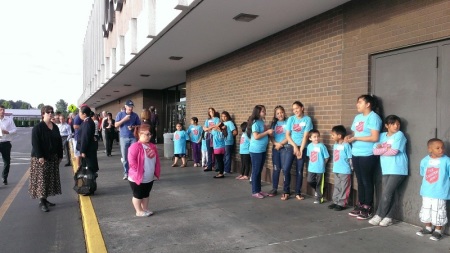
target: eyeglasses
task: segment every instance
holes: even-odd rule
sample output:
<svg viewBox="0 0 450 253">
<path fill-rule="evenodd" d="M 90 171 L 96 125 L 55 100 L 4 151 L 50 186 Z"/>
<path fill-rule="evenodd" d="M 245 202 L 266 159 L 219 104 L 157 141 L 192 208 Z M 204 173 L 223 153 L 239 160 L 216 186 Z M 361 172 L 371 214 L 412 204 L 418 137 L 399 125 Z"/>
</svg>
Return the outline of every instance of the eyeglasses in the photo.
<svg viewBox="0 0 450 253">
<path fill-rule="evenodd" d="M 51 111 L 46 111 L 45 113 L 49 114 L 53 114 L 55 112 Z"/>
</svg>

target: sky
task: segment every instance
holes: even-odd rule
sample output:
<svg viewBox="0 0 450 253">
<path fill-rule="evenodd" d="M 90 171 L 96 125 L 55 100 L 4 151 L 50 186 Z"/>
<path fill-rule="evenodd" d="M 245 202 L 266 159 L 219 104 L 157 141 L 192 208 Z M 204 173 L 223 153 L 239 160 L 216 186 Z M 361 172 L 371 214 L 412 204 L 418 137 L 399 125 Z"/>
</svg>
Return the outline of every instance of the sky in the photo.
<svg viewBox="0 0 450 253">
<path fill-rule="evenodd" d="M 82 48 L 90 14 L 94 0 L 81 0 L 77 1 L 61 0 L 49 0 L 43 1 L 27 0 L 19 1 L 2 1 L 2 13 L 0 17 L 1 30 L 0 57 L 0 99 L 29 102 L 35 108 L 41 103 L 53 106 L 62 98 L 69 104 L 77 105 L 78 98 L 81 96 L 83 87 L 82 70 L 83 61 Z"/>
</svg>

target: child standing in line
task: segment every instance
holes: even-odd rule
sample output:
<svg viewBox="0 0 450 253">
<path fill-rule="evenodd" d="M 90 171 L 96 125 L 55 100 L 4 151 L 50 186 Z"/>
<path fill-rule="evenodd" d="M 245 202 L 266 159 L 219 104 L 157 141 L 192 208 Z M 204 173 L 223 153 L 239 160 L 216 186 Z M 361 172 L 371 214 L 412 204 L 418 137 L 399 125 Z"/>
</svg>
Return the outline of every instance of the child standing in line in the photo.
<svg viewBox="0 0 450 253">
<path fill-rule="evenodd" d="M 392 224 L 392 219 L 395 208 L 393 208 L 394 202 L 394 195 L 403 181 L 405 180 L 408 174 L 408 159 L 406 153 L 406 145 L 407 141 L 405 136 L 400 130 L 400 118 L 395 115 L 388 115 L 385 120 L 385 126 L 388 132 L 383 132 L 380 136 L 380 141 L 381 142 L 374 144 L 374 155 L 380 155 L 380 161 L 382 172 L 382 192 L 380 201 L 374 217 L 368 221 L 371 224 L 385 227 Z"/>
<path fill-rule="evenodd" d="M 177 123 L 176 127 L 177 131 L 175 131 L 173 139 L 174 139 L 174 162 L 171 167 L 177 167 L 178 160 L 180 157 L 182 161 L 182 165 L 179 167 L 185 167 L 187 166 L 186 159 L 186 141 L 189 140 L 189 136 L 185 130 L 183 130 L 183 127 L 181 123 Z"/>
<path fill-rule="evenodd" d="M 351 145 L 343 141 L 347 134 L 344 125 L 333 126 L 331 133 L 331 138 L 335 143 L 333 146 L 333 162 L 334 184 L 333 194 L 332 199 L 333 203 L 327 207 L 336 211 L 340 211 L 344 210 L 347 206 L 349 196 L 351 188 L 351 174 L 352 172 L 350 164 L 350 160 L 352 156 L 351 151 Z"/>
<path fill-rule="evenodd" d="M 247 122 L 243 122 L 240 126 L 242 133 L 240 140 L 240 149 L 239 149 L 241 160 L 241 175 L 237 176 L 236 179 L 241 180 L 248 180 L 249 178 L 250 167 L 251 165 L 249 149 L 250 144 L 250 140 L 247 135 L 246 132 L 247 127 L 248 123 Z"/>
<path fill-rule="evenodd" d="M 447 224 L 446 207 L 446 200 L 450 200 L 450 158 L 444 154 L 445 149 L 443 141 L 434 137 L 427 142 L 429 155 L 422 159 L 420 165 L 420 174 L 423 178 L 420 193 L 422 197 L 422 206 L 420 212 L 420 220 L 425 224 L 424 228 L 416 233 L 417 235 L 422 236 L 431 234 L 430 240 L 439 241 L 442 237 L 442 227 Z"/>
<path fill-rule="evenodd" d="M 224 178 L 224 156 L 226 151 L 225 150 L 225 141 L 227 137 L 227 128 L 222 122 L 215 126 L 211 132 L 212 137 L 213 141 L 213 150 L 216 163 L 216 169 L 218 173 L 217 175 L 212 178 Z"/>
<path fill-rule="evenodd" d="M 202 145 L 201 143 L 202 162 L 202 166 L 205 170 L 207 168 L 208 158 L 207 148 L 206 137 L 207 132 L 203 132 L 203 137 L 201 141 Z"/>
<path fill-rule="evenodd" d="M 311 142 L 307 147 L 307 155 L 309 158 L 308 172 L 307 181 L 312 188 L 315 189 L 315 199 L 314 203 L 319 204 L 323 203 L 323 194 L 324 180 L 325 166 L 329 158 L 329 154 L 324 144 L 319 142 L 320 140 L 320 132 L 315 129 L 310 130 L 310 135 L 309 139 Z"/>
<path fill-rule="evenodd" d="M 189 136 L 191 142 L 193 161 L 194 159 L 194 167 L 200 167 L 201 151 L 201 145 L 203 130 L 202 126 L 198 126 L 198 118 L 196 117 L 192 117 L 191 120 L 191 124 L 189 127 L 187 132 Z"/>
</svg>

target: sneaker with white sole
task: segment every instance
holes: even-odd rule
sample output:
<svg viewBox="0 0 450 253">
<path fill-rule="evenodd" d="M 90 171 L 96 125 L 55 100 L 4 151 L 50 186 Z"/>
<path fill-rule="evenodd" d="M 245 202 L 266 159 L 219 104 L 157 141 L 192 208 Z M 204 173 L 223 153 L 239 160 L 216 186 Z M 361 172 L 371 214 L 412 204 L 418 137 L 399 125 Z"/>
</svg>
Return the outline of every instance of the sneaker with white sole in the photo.
<svg viewBox="0 0 450 253">
<path fill-rule="evenodd" d="M 416 232 L 416 235 L 421 236 L 433 234 L 431 233 L 433 232 L 425 228 L 422 228 L 420 231 Z"/>
<path fill-rule="evenodd" d="M 429 238 L 434 241 L 440 241 L 438 240 L 442 239 L 442 234 L 438 232 L 433 232 L 431 237 Z"/>
<path fill-rule="evenodd" d="M 379 224 L 379 226 L 386 227 L 393 224 L 392 219 L 392 218 L 385 217 Z"/>
<path fill-rule="evenodd" d="M 251 196 L 259 199 L 263 199 L 265 197 L 263 195 L 259 193 L 254 193 L 256 194 L 251 194 L 253 195 Z"/>
<path fill-rule="evenodd" d="M 358 204 L 359 205 L 355 206 L 354 210 L 353 210 L 347 214 L 353 217 L 357 217 L 360 213 L 361 212 L 362 206 Z"/>
<path fill-rule="evenodd" d="M 368 221 L 371 225 L 377 226 L 380 225 L 380 222 L 385 219 L 383 219 L 379 216 L 377 215 L 376 214 L 373 218 Z"/>
</svg>

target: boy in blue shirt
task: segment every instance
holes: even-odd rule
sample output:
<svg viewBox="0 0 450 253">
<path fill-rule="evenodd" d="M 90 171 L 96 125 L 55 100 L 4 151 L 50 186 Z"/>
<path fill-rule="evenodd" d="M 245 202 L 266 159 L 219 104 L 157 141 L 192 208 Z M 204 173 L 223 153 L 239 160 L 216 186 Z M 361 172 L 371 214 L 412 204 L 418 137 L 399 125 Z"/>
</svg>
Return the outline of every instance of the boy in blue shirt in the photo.
<svg viewBox="0 0 450 253">
<path fill-rule="evenodd" d="M 331 138 L 335 143 L 333 146 L 333 162 L 334 184 L 333 194 L 332 199 L 333 203 L 327 207 L 336 211 L 341 211 L 346 208 L 348 201 L 349 195 L 351 188 L 351 176 L 352 172 L 350 164 L 350 160 L 352 157 L 351 148 L 350 144 L 344 141 L 345 136 L 347 135 L 345 127 L 343 125 L 333 126 L 331 133 Z"/>
<path fill-rule="evenodd" d="M 319 142 L 320 138 L 320 133 L 317 129 L 313 129 L 309 132 L 310 136 L 309 139 L 311 142 L 307 147 L 307 155 L 309 158 L 308 172 L 307 181 L 310 186 L 315 190 L 315 199 L 314 203 L 319 204 L 323 203 L 323 196 L 322 198 L 324 184 L 324 180 L 325 166 L 328 160 L 329 156 L 327 149 L 324 144 Z"/>
<path fill-rule="evenodd" d="M 423 178 L 420 193 L 423 200 L 420 215 L 420 220 L 425 224 L 424 228 L 416 233 L 417 235 L 422 236 L 431 234 L 430 240 L 439 241 L 442 237 L 442 227 L 447 224 L 446 207 L 446 200 L 450 199 L 450 158 L 444 154 L 445 149 L 443 141 L 434 137 L 427 142 L 429 155 L 422 159 L 420 165 L 420 174 Z M 435 227 L 433 232 L 433 226 Z"/>
</svg>

